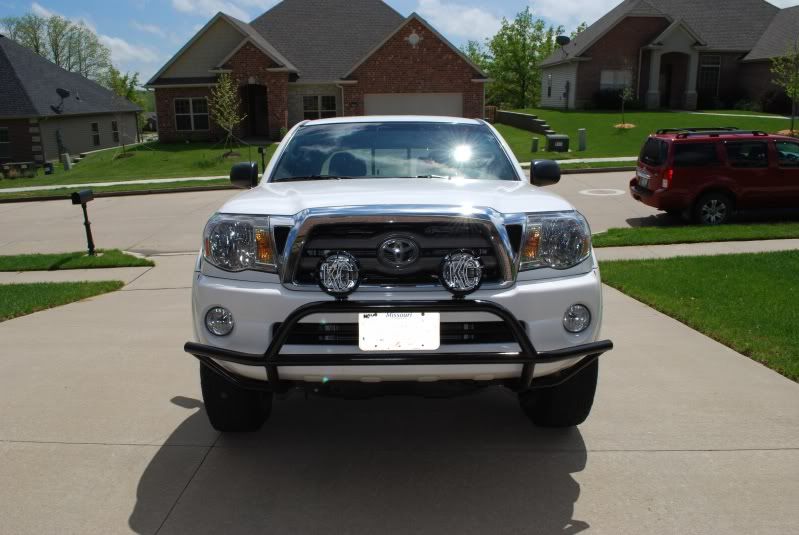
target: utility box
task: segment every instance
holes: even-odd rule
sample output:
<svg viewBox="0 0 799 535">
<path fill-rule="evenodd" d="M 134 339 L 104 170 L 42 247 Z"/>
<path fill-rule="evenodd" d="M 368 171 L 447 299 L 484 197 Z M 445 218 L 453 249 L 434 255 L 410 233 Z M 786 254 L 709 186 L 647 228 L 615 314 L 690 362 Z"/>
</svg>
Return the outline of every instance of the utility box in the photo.
<svg viewBox="0 0 799 535">
<path fill-rule="evenodd" d="M 546 150 L 550 152 L 568 152 L 569 148 L 569 136 L 562 134 L 551 134 L 546 136 Z"/>
</svg>

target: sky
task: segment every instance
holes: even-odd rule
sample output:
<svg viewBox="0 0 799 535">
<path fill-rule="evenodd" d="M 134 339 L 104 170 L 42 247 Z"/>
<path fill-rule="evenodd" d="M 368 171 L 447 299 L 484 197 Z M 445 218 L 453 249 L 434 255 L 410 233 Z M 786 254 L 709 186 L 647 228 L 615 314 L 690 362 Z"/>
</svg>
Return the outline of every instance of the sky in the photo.
<svg viewBox="0 0 799 535">
<path fill-rule="evenodd" d="M 73 20 L 84 22 L 98 34 L 102 42 L 111 49 L 113 62 L 124 72 L 139 72 L 141 83 L 145 82 L 217 12 L 221 11 L 245 21 L 250 21 L 275 4 L 276 0 L 41 0 L 34 2 L 19 0 L 0 0 L 0 17 L 20 15 L 31 12 L 42 15 L 58 14 Z M 417 12 L 441 32 L 458 47 L 469 40 L 482 40 L 496 32 L 503 17 L 510 18 L 529 5 L 537 16 L 554 25 L 563 25 L 568 33 L 583 21 L 590 24 L 622 0 L 472 0 L 389 0 L 386 2 L 403 15 Z M 783 7 L 797 4 L 797 0 L 770 0 L 773 4 Z"/>
</svg>

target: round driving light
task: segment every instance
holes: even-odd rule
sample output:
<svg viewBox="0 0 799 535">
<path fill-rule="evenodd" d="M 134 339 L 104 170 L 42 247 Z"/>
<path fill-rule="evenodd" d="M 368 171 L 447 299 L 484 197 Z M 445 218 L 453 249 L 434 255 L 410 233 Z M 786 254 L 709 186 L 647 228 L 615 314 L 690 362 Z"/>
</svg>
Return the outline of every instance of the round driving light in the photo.
<svg viewBox="0 0 799 535">
<path fill-rule="evenodd" d="M 457 296 L 462 296 L 470 293 L 478 289 L 481 283 L 483 267 L 481 260 L 473 253 L 469 251 L 456 251 L 445 257 L 441 265 L 440 274 L 440 278 L 442 283 L 446 289 Z"/>
<path fill-rule="evenodd" d="M 325 258 L 319 265 L 318 271 L 319 277 L 319 285 L 327 293 L 340 297 L 346 296 L 356 290 L 360 282 L 359 275 L 359 266 L 356 258 L 349 253 L 341 251 L 332 253 Z"/>
<path fill-rule="evenodd" d="M 583 305 L 577 304 L 570 306 L 564 315 L 563 321 L 563 325 L 566 330 L 572 333 L 579 333 L 587 329 L 591 322 L 591 315 L 589 309 Z"/>
<path fill-rule="evenodd" d="M 208 331 L 217 336 L 225 336 L 231 333 L 235 325 L 232 313 L 224 307 L 212 307 L 207 313 L 205 317 L 205 324 Z"/>
</svg>

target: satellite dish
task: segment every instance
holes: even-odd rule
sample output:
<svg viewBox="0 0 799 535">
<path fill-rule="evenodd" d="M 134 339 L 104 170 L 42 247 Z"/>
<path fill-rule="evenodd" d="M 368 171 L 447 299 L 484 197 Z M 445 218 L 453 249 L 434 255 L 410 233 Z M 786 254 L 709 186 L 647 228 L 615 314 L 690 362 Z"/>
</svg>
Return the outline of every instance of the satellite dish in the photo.
<svg viewBox="0 0 799 535">
<path fill-rule="evenodd" d="M 556 37 L 556 42 L 558 45 L 562 47 L 568 45 L 571 41 L 570 37 L 569 37 L 565 35 L 560 35 Z"/>
<path fill-rule="evenodd" d="M 59 96 L 63 99 L 67 98 L 71 95 L 71 91 L 61 88 L 57 88 L 56 91 Z"/>
</svg>

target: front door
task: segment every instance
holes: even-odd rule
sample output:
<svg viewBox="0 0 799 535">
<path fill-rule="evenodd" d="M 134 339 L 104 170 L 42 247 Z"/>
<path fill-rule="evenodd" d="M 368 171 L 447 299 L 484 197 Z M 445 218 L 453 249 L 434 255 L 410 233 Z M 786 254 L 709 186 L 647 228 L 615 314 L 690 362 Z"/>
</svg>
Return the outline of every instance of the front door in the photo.
<svg viewBox="0 0 799 535">
<path fill-rule="evenodd" d="M 248 137 L 268 137 L 269 133 L 267 92 L 267 88 L 262 85 L 251 84 L 243 87 L 243 96 L 242 100 L 244 111 L 246 115 L 244 122 L 244 134 Z"/>
</svg>

